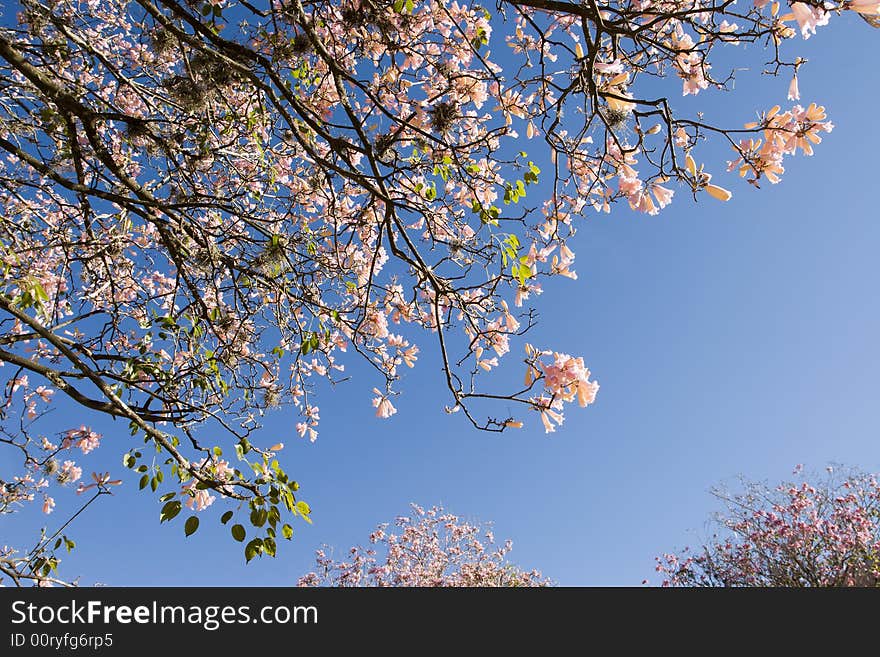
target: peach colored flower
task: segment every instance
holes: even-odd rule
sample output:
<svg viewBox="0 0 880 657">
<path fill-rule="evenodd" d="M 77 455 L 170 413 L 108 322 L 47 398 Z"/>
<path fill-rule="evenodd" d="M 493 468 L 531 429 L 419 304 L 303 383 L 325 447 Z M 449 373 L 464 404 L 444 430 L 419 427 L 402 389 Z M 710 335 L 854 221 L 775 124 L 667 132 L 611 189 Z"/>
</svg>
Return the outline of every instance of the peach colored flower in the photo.
<svg viewBox="0 0 880 657">
<path fill-rule="evenodd" d="M 387 395 L 383 395 L 376 387 L 372 391 L 377 395 L 372 402 L 373 406 L 377 409 L 376 416 L 385 420 L 397 412 L 397 410 L 393 405 Z"/>
<path fill-rule="evenodd" d="M 792 78 L 789 86 L 788 93 L 788 100 L 799 100 L 800 98 L 797 75 L 795 74 Z"/>
</svg>

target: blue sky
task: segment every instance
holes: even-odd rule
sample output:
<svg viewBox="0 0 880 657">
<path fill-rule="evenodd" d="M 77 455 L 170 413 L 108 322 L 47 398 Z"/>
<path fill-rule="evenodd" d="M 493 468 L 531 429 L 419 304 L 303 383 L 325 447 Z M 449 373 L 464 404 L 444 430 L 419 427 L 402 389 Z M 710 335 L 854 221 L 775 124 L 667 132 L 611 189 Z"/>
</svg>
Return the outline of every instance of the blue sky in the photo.
<svg viewBox="0 0 880 657">
<path fill-rule="evenodd" d="M 321 397 L 321 436 L 314 445 L 294 437 L 292 413 L 281 411 L 268 417 L 265 442 L 285 441 L 284 463 L 313 509 L 314 525 L 296 524 L 294 540 L 279 546 L 279 557 L 245 564 L 241 548 L 219 523 L 220 503 L 205 513 L 199 533 L 185 540 L 181 522 L 158 525 L 159 504 L 138 491 L 131 473 L 112 498 L 105 498 L 70 529 L 79 547 L 65 562 L 66 575 L 113 585 L 290 585 L 313 565 L 315 549 L 325 543 L 342 550 L 365 540 L 373 526 L 406 512 L 409 503 L 439 504 L 468 519 L 493 521 L 496 536 L 514 540 L 513 561 L 539 569 L 562 585 L 636 585 L 653 575 L 654 555 L 695 543 L 716 503 L 707 490 L 740 474 L 774 483 L 788 476 L 795 463 L 818 469 L 833 461 L 877 472 L 880 468 L 878 405 L 880 234 L 874 202 L 877 189 L 877 101 L 875 51 L 880 33 L 848 14 L 788 51 L 810 59 L 800 74 L 802 101 L 823 103 L 836 126 L 810 158 L 788 158 L 783 183 L 755 190 L 722 171 L 729 152 L 720 147 L 699 150 L 718 183 L 736 193 L 726 205 L 707 197 L 694 204 L 681 189 L 671 207 L 653 218 L 622 209 L 584 221 L 574 242 L 579 280 L 552 283 L 538 300 L 541 321 L 528 341 L 583 356 L 602 386 L 596 403 L 585 410 L 568 409 L 564 427 L 546 436 L 534 416 L 523 429 L 498 435 L 475 432 L 461 416 L 447 416 L 439 367 L 425 339 L 418 367 L 406 373 L 394 418 L 378 421 L 369 402 L 373 379 L 358 377 Z M 735 127 L 753 118 L 755 110 L 784 102 L 789 78 L 772 79 L 743 71 L 734 94 L 707 93 L 688 103 L 669 91 L 679 108 L 704 107 L 709 118 Z M 82 419 L 106 434 L 101 453 L 82 460 L 86 469 L 122 471 L 120 457 L 131 445 L 125 423 Z M 20 514 L 0 517 L 0 542 L 16 543 L 47 518 Z M 755 51 L 733 51 L 744 66 L 757 67 L 764 58 Z M 60 496 L 54 522 L 77 501 L 71 494 Z"/>
</svg>

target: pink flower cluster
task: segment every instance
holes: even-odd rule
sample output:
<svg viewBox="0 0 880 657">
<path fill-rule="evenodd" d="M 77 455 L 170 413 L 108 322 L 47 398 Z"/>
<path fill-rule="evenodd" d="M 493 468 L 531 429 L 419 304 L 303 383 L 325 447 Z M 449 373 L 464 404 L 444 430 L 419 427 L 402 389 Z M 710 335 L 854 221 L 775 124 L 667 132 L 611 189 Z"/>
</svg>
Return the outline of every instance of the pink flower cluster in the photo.
<svg viewBox="0 0 880 657">
<path fill-rule="evenodd" d="M 748 177 L 751 182 L 756 183 L 762 177 L 774 184 L 779 182 L 784 170 L 782 162 L 786 155 L 794 155 L 799 150 L 807 156 L 814 154 L 812 146 L 822 141 L 820 133 L 830 133 L 834 127 L 831 121 L 826 120 L 825 108 L 814 103 L 805 108 L 798 104 L 785 112 L 781 112 L 778 105 L 762 116 L 759 121 L 746 124 L 746 129 L 762 129 L 763 139 L 755 138 L 741 140 L 733 149 L 739 154 L 738 159 L 728 162 L 728 171 L 737 171 L 741 177 Z"/>
<path fill-rule="evenodd" d="M 802 35 L 804 39 L 808 39 L 810 35 L 815 34 L 817 27 L 827 25 L 830 17 L 830 13 L 821 7 L 811 5 L 801 2 L 793 2 L 791 6 L 793 18 L 797 21 Z"/>
<path fill-rule="evenodd" d="M 565 402 L 577 401 L 580 407 L 584 407 L 594 402 L 599 388 L 599 383 L 590 379 L 591 373 L 584 363 L 583 358 L 557 352 L 536 350 L 530 345 L 526 345 L 526 352 L 528 356 L 525 385 L 530 386 L 537 382 L 543 383 L 544 395 L 532 399 L 533 408 L 541 413 L 542 422 L 547 433 L 554 432 L 557 425 L 561 425 L 565 419 L 561 411 Z M 552 362 L 545 362 L 540 359 L 546 356 L 553 356 Z"/>
<path fill-rule="evenodd" d="M 100 444 L 101 435 L 93 431 L 84 425 L 77 429 L 68 430 L 64 435 L 62 440 L 61 447 L 65 449 L 72 447 L 76 447 L 80 449 L 83 454 L 87 454 L 98 447 Z"/>
</svg>

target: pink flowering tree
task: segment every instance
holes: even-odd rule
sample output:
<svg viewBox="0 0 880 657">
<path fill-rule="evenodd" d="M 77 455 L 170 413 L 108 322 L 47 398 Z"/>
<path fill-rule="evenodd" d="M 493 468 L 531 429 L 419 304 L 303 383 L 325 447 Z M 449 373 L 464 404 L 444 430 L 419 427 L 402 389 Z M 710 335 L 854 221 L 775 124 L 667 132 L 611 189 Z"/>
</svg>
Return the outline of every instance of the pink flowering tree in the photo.
<svg viewBox="0 0 880 657">
<path fill-rule="evenodd" d="M 839 478 L 830 467 L 828 476 L 813 484 L 802 478 L 773 487 L 749 483 L 743 492 L 732 494 L 718 490 L 715 495 L 725 503 L 727 509 L 715 519 L 719 529 L 706 544 L 697 549 L 658 557 L 656 570 L 664 576 L 663 586 L 766 586 L 801 587 L 880 586 L 880 485 L 875 475 L 855 474 Z"/>
<path fill-rule="evenodd" d="M 369 536 L 369 547 L 356 546 L 350 549 L 343 559 L 335 561 L 326 548 L 318 551 L 316 557 L 316 570 L 300 577 L 299 586 L 370 587 L 519 587 L 549 586 L 550 582 L 537 571 L 524 571 L 508 562 L 507 556 L 512 546 L 510 541 L 497 546 L 492 531 L 486 527 L 467 522 L 437 506 L 427 510 L 412 504 L 412 515 L 398 517 L 391 529 L 388 524 L 381 525 Z"/>
<path fill-rule="evenodd" d="M 61 397 L 87 414 L 119 418 L 129 426 L 133 444 L 114 444 L 143 487 L 161 496 L 161 520 L 172 520 L 187 508 L 186 533 L 197 531 L 200 514 L 219 497 L 229 502 L 221 519 L 245 546 L 246 557 L 275 554 L 278 537 L 291 538 L 293 517 L 308 520 L 310 511 L 278 453 L 289 436 L 256 438 L 264 412 L 286 404 L 297 417 L 294 435 L 313 441 L 319 436 L 321 382 L 337 383 L 355 358 L 367 363 L 374 380 L 366 403 L 380 419 L 395 415 L 401 371 L 416 366 L 425 340 L 433 341 L 449 396 L 439 404 L 487 432 L 519 428 L 532 415 L 548 433 L 563 423 L 567 407 L 591 405 L 599 388 L 583 358 L 522 340 L 536 317 L 529 306 L 551 278 L 577 278 L 571 239 L 584 215 L 622 205 L 653 216 L 679 192 L 726 202 L 732 195 L 719 181 L 727 172 L 757 185 L 779 182 L 786 157 L 810 153 L 833 126 L 817 103 L 799 104 L 797 43 L 840 14 L 854 12 L 876 25 L 880 0 L 804 2 L 669 0 L 501 0 L 494 11 L 452 0 L 19 0 L 4 4 L 0 35 L 0 327 L 5 402 L 0 415 L 0 438 L 17 456 L 18 471 L 0 471 L 0 506 L 9 510 L 31 502 L 51 513 L 54 486 L 71 484 L 83 474 L 76 458 L 102 443 L 85 417 L 47 437 L 39 419 Z M 781 75 L 786 107 L 743 108 L 743 122 L 720 126 L 701 112 L 675 109 L 675 98 L 725 90 L 732 78 L 715 54 L 748 43 L 767 47 L 755 70 Z M 702 145 L 713 138 L 731 146 L 730 162 L 703 162 Z M 510 354 L 517 354 L 521 371 L 505 383 L 494 372 Z M 162 455 L 146 460 L 137 445 Z"/>
</svg>

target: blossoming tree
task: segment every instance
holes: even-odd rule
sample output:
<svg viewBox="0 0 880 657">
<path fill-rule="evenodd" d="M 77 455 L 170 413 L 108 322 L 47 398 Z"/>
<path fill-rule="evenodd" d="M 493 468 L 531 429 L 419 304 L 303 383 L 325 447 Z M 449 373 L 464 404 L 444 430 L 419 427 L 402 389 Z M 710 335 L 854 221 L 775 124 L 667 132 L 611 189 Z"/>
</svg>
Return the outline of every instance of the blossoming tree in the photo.
<svg viewBox="0 0 880 657">
<path fill-rule="evenodd" d="M 422 341 L 435 340 L 448 394 L 446 408 L 488 432 L 518 428 L 532 410 L 548 433 L 563 422 L 566 404 L 590 405 L 599 389 L 582 358 L 517 341 L 535 322 L 529 305 L 552 277 L 576 278 L 571 240 L 581 216 L 620 204 L 655 215 L 680 191 L 726 201 L 732 194 L 716 182 L 725 168 L 755 184 L 780 181 L 786 156 L 810 153 L 832 126 L 818 104 L 775 106 L 744 125 L 719 126 L 701 113 L 676 111 L 674 98 L 726 88 L 731 78 L 714 54 L 744 43 L 764 44 L 770 63 L 755 65 L 786 77 L 780 93 L 797 102 L 799 58 L 787 54 L 787 41 L 808 37 L 839 14 L 853 11 L 876 23 L 879 1 L 776 2 L 717 0 L 501 0 L 494 10 L 450 0 L 20 0 L 5 5 L 0 34 L 0 215 L 0 356 L 5 384 L 0 438 L 16 455 L 20 470 L 0 472 L 0 510 L 11 511 L 30 501 L 52 511 L 54 485 L 74 483 L 83 475 L 75 455 L 96 449 L 102 438 L 81 420 L 51 438 L 40 433 L 39 419 L 57 398 L 127 422 L 132 434 L 163 457 L 150 461 L 133 445 L 122 460 L 162 501 L 161 519 L 203 510 L 220 496 L 248 519 L 230 526 L 248 556 L 275 553 L 277 537 L 292 535 L 291 516 L 309 517 L 309 509 L 276 456 L 284 445 L 251 442 L 265 409 L 289 403 L 299 415 L 295 433 L 314 442 L 319 426 L 318 381 L 338 381 L 350 359 L 363 359 L 375 374 L 372 404 L 379 419 L 394 415 L 400 368 L 416 366 Z M 512 349 L 521 355 L 525 379 L 506 387 L 488 375 Z M 19 575 L 52 563 L 51 545 L 35 554 L 3 557 Z M 701 162 L 701 143 L 718 139 L 732 147 L 731 162 Z M 97 492 L 108 492 L 113 473 L 94 477 Z M 198 529 L 198 514 L 185 521 L 187 534 Z M 668 85 L 668 95 L 651 93 L 659 81 Z"/>
<path fill-rule="evenodd" d="M 665 577 L 664 586 L 772 586 L 797 587 L 880 586 L 880 485 L 874 475 L 854 474 L 840 479 L 829 467 L 829 476 L 814 484 L 804 481 L 784 483 L 774 488 L 758 484 L 749 484 L 743 492 L 732 494 L 717 491 L 716 495 L 725 502 L 726 510 L 716 519 L 721 531 L 697 550 L 686 550 L 679 554 L 667 554 L 657 558 L 657 571 Z"/>
<path fill-rule="evenodd" d="M 547 586 L 550 582 L 537 571 L 525 571 L 509 563 L 506 558 L 512 547 L 510 540 L 496 547 L 492 530 L 462 520 L 438 507 L 427 509 L 412 504 L 412 515 L 398 517 L 394 523 L 400 533 L 394 533 L 387 524 L 379 526 L 369 537 L 370 547 L 352 547 L 345 559 L 334 561 L 325 548 L 316 554 L 316 570 L 300 577 L 299 586 L 372 587 L 521 587 Z"/>
</svg>

